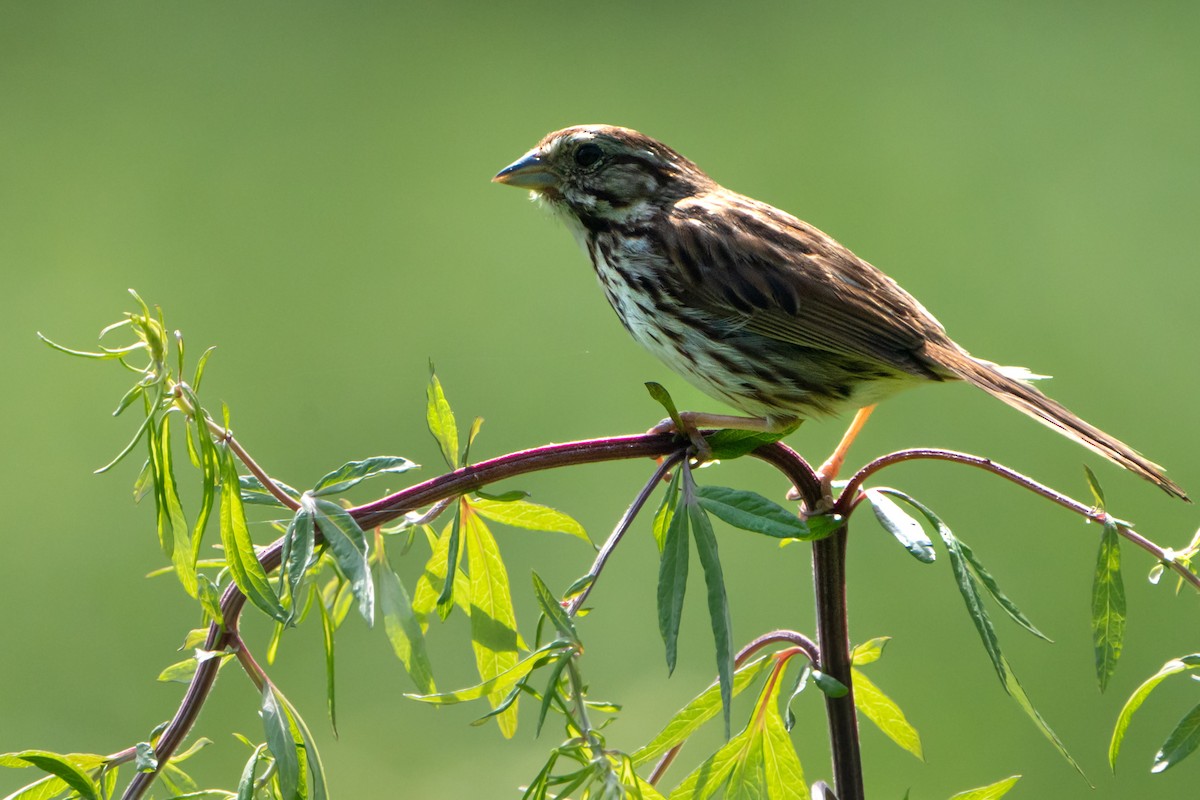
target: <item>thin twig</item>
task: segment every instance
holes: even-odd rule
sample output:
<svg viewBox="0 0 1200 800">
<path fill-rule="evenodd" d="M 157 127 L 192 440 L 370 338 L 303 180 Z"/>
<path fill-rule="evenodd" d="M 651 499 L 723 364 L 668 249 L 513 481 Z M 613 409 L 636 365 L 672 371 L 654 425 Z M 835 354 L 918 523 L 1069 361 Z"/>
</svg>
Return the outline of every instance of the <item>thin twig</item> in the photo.
<svg viewBox="0 0 1200 800">
<path fill-rule="evenodd" d="M 640 512 L 651 494 L 666 474 L 686 456 L 686 449 L 679 451 L 662 461 L 658 468 L 645 484 L 633 502 L 627 509 L 610 535 L 603 544 L 585 578 L 589 579 L 579 593 L 572 598 L 566 608 L 568 616 L 576 615 L 590 593 L 609 558 L 636 517 Z"/>
</svg>

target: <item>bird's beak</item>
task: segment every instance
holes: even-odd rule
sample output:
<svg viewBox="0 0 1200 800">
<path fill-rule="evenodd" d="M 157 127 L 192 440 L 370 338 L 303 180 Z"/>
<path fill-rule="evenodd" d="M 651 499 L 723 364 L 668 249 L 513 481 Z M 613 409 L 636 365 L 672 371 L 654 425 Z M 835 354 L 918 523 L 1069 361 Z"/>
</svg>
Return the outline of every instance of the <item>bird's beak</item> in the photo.
<svg viewBox="0 0 1200 800">
<path fill-rule="evenodd" d="M 502 170 L 492 180 L 494 182 L 535 191 L 540 191 L 557 187 L 559 183 L 559 177 L 547 164 L 539 151 L 535 149 Z"/>
</svg>

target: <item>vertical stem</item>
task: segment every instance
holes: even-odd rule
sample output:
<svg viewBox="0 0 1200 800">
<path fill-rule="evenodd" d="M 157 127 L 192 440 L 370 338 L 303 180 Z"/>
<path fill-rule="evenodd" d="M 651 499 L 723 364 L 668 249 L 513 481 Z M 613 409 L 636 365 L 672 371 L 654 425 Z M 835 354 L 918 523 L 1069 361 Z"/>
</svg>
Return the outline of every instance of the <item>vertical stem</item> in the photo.
<svg viewBox="0 0 1200 800">
<path fill-rule="evenodd" d="M 849 528 L 844 524 L 835 534 L 813 543 L 813 572 L 820 654 L 820 669 L 846 686 L 850 691 L 842 698 L 825 697 L 834 772 L 836 796 L 841 800 L 865 800 L 857 720 L 852 687 L 846 592 L 846 550 Z"/>
</svg>

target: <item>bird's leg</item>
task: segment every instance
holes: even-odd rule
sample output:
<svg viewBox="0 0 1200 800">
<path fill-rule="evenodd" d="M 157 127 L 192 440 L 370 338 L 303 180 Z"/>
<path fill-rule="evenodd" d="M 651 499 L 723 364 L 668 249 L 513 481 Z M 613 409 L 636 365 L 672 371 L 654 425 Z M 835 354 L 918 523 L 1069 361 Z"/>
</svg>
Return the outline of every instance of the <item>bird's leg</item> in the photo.
<svg viewBox="0 0 1200 800">
<path fill-rule="evenodd" d="M 701 462 L 711 460 L 712 452 L 707 442 L 700 433 L 700 428 L 710 428 L 744 430 L 767 433 L 775 433 L 787 430 L 789 424 L 758 417 L 746 417 L 699 412 L 685 411 L 678 414 L 685 430 L 679 431 L 674 421 L 670 418 L 665 419 L 650 429 L 649 433 L 661 433 L 674 432 L 686 435 L 696 451 L 696 457 Z"/>
<path fill-rule="evenodd" d="M 842 467 L 850 446 L 862 429 L 875 408 L 875 404 L 860 408 L 834 451 L 818 469 L 816 473 L 822 487 L 822 501 L 818 509 L 806 509 L 806 514 L 821 514 L 833 505 L 831 482 L 836 478 Z M 799 500 L 799 496 L 794 487 L 788 494 L 788 500 Z"/>
</svg>

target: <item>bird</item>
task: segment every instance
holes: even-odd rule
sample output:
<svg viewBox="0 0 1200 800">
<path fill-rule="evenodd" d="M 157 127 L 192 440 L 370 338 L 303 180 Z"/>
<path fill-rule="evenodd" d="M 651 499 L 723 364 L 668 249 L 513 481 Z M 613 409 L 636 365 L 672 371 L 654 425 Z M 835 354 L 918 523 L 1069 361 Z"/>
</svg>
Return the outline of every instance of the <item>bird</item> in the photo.
<svg viewBox="0 0 1200 800">
<path fill-rule="evenodd" d="M 904 389 L 927 383 L 965 381 L 1185 501 L 1186 492 L 1165 475 L 1163 468 L 1043 394 L 1032 382 L 1044 376 L 974 357 L 949 337 L 943 325 L 897 282 L 816 227 L 784 211 L 719 185 L 694 163 L 658 140 L 629 128 L 598 124 L 573 126 L 549 133 L 533 148 L 495 175 L 492 181 L 526 190 L 564 222 L 588 257 L 610 305 L 635 340 L 702 391 L 749 416 L 686 412 L 679 416 L 695 442 L 700 426 L 783 433 L 806 419 L 858 410 L 850 430 L 819 474 L 827 483 L 841 466 L 845 451 L 875 404 Z M 667 420 L 655 430 L 673 429 Z"/>
</svg>

